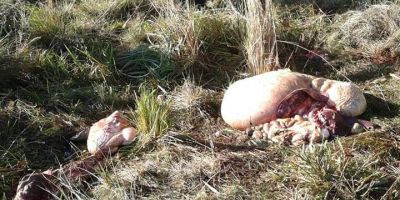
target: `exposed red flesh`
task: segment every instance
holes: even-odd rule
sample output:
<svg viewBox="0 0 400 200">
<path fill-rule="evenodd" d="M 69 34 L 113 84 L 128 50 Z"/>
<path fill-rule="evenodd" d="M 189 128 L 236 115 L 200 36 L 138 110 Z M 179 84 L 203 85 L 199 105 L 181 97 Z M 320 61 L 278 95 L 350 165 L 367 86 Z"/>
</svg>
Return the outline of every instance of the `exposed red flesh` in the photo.
<svg viewBox="0 0 400 200">
<path fill-rule="evenodd" d="M 309 113 L 313 110 L 317 108 L 318 109 L 328 105 L 328 97 L 327 97 L 312 89 L 305 88 L 303 89 L 299 89 L 294 91 L 288 95 L 282 100 L 277 109 L 276 114 L 277 118 L 285 118 L 292 117 L 296 115 L 305 115 Z"/>
<path fill-rule="evenodd" d="M 299 89 L 294 91 L 285 97 L 280 103 L 276 112 L 276 118 L 288 118 L 293 117 L 296 115 L 306 116 L 314 125 L 320 128 L 326 128 L 333 136 L 338 135 L 347 135 L 351 133 L 351 129 L 354 123 L 358 122 L 366 128 L 368 129 L 372 129 L 372 123 L 365 120 L 358 120 L 353 117 L 345 117 L 340 114 L 333 105 L 329 105 L 329 98 L 321 94 L 316 90 L 304 88 L 305 89 Z"/>
</svg>

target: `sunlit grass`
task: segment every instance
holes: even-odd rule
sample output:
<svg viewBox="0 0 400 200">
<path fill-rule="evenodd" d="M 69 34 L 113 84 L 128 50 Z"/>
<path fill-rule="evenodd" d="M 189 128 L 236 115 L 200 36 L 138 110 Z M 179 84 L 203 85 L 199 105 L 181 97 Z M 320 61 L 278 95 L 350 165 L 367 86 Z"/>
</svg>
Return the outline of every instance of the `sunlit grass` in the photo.
<svg viewBox="0 0 400 200">
<path fill-rule="evenodd" d="M 397 61 L 398 4 L 380 5 L 361 10 L 357 6 L 367 7 L 372 0 L 360 0 L 349 2 L 343 0 L 327 1 L 255 1 L 208 0 L 205 5 L 195 5 L 193 1 L 153 0 L 23 1 L 0 1 L 0 196 L 12 200 L 15 185 L 22 176 L 33 171 L 41 171 L 67 163 L 70 155 L 69 136 L 86 129 L 107 113 L 117 110 L 124 112 L 133 126 L 138 130 L 138 138 L 132 144 L 122 148 L 107 164 L 99 168 L 88 183 L 63 182 L 65 188 L 57 198 L 64 199 L 297 199 L 335 198 L 354 199 L 398 198 L 400 193 L 398 176 L 399 144 L 398 130 L 400 119 L 397 114 L 400 107 L 398 73 L 398 65 L 375 65 L 370 62 Z M 230 129 L 220 117 L 219 104 L 226 85 L 248 73 L 257 74 L 276 69 L 279 63 L 294 70 L 311 72 L 319 76 L 337 77 L 339 70 L 354 76 L 348 76 L 368 93 L 368 108 L 363 118 L 368 118 L 382 127 L 378 131 L 341 138 L 322 145 L 302 149 L 268 144 L 251 148 L 234 146 L 235 139 L 240 133 Z M 319 56 L 309 55 L 301 46 L 325 55 L 335 68 L 334 73 L 324 74 L 326 65 L 308 66 Z M 357 64 L 359 57 L 358 53 L 369 66 L 368 70 Z M 140 86 L 144 82 L 152 82 L 152 86 Z M 86 143 L 78 143 L 84 152 Z M 356 10 L 345 12 L 349 7 Z"/>
<path fill-rule="evenodd" d="M 255 0 L 248 0 L 246 7 L 246 36 L 245 46 L 247 57 L 247 61 L 248 71 L 252 74 L 259 74 L 277 69 L 279 67 L 278 50 L 277 48 L 275 20 L 274 14 L 275 10 L 271 0 L 265 1 L 264 6 L 261 1 Z"/>
<path fill-rule="evenodd" d="M 172 117 L 170 113 L 170 109 L 171 105 L 168 99 L 160 99 L 157 95 L 156 90 L 147 88 L 143 86 L 139 89 L 139 93 L 136 98 L 135 103 L 136 107 L 134 111 L 130 111 L 133 118 L 133 123 L 136 127 L 139 134 L 139 140 L 137 145 L 139 149 L 145 148 L 148 143 L 154 142 L 158 139 L 165 134 L 170 127 L 172 122 Z"/>
<path fill-rule="evenodd" d="M 390 187 L 393 182 L 393 177 L 385 172 L 379 169 L 380 158 L 368 152 L 360 152 L 359 149 L 353 148 L 357 141 L 353 141 L 353 145 L 349 144 L 343 145 L 341 141 L 336 141 L 330 144 L 326 143 L 322 145 L 304 147 L 300 152 L 295 152 L 293 157 L 289 158 L 287 162 L 269 173 L 268 177 L 277 182 L 282 181 L 288 186 L 295 187 L 298 192 L 304 192 L 316 198 L 369 198 L 380 195 Z M 388 195 L 397 195 L 393 193 Z M 296 193 L 291 194 L 296 196 Z"/>
<path fill-rule="evenodd" d="M 333 31 L 329 32 L 326 39 L 327 49 L 334 53 L 362 57 L 370 60 L 375 63 L 382 63 L 393 62 L 399 54 L 399 51 L 397 43 L 400 38 L 398 30 L 400 26 L 398 20 L 398 16 L 400 12 L 400 6 L 396 4 L 389 4 L 387 5 L 379 5 L 371 6 L 365 10 L 351 11 L 348 12 L 336 17 L 331 27 Z"/>
</svg>

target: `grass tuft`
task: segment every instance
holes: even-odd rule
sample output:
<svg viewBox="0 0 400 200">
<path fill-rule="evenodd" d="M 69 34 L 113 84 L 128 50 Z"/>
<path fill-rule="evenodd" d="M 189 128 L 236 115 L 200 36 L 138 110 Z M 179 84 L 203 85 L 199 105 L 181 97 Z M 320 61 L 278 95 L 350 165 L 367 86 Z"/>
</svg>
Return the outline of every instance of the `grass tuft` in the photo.
<svg viewBox="0 0 400 200">
<path fill-rule="evenodd" d="M 227 73 L 231 74 L 242 65 L 243 56 L 241 52 L 241 44 L 243 40 L 244 24 L 240 16 L 236 13 L 229 9 L 213 10 L 204 10 L 196 11 L 194 7 L 175 4 L 171 1 L 165 1 L 169 3 L 161 4 L 165 7 L 157 7 L 161 16 L 148 25 L 151 27 L 146 35 L 151 46 L 158 49 L 168 55 L 176 64 L 176 68 L 177 74 L 200 74 L 204 77 L 212 77 L 217 74 L 221 79 Z"/>
<path fill-rule="evenodd" d="M 194 80 L 191 78 L 186 78 L 182 85 L 175 87 L 175 89 L 170 95 L 172 102 L 172 110 L 177 118 L 176 122 L 181 129 L 190 129 L 197 126 L 202 126 L 206 124 L 210 121 L 212 117 L 219 116 L 220 97 L 218 93 L 212 90 L 206 89 L 201 86 L 195 84 Z"/>
<path fill-rule="evenodd" d="M 157 95 L 156 90 L 149 89 L 143 86 L 139 90 L 139 96 L 137 96 L 135 101 L 136 109 L 130 113 L 133 118 L 133 122 L 139 134 L 139 141 L 137 144 L 138 149 L 143 149 L 148 144 L 163 136 L 170 127 L 172 121 L 170 113 L 170 104 L 169 100 L 163 100 L 159 99 Z"/>
<path fill-rule="evenodd" d="M 275 11 L 271 0 L 266 0 L 264 5 L 258 0 L 248 0 L 246 10 L 246 30 L 247 35 L 245 43 L 245 47 L 247 55 L 247 63 L 248 71 L 252 74 L 260 74 L 265 72 L 274 70 L 279 67 L 279 63 L 275 28 L 275 21 L 274 13 Z"/>
<path fill-rule="evenodd" d="M 312 195 L 315 198 L 353 199 L 366 198 L 374 198 L 384 194 L 393 181 L 393 177 L 385 172 L 379 169 L 379 157 L 366 152 L 359 152 L 351 146 L 343 145 L 339 140 L 331 144 L 324 144 L 320 146 L 314 146 L 306 147 L 299 153 L 294 153 L 295 157 L 289 159 L 287 164 L 282 165 L 271 173 L 272 180 L 278 182 L 283 181 L 285 185 L 291 188 L 297 188 L 298 192 L 302 191 Z"/>
<path fill-rule="evenodd" d="M 31 7 L 29 14 L 29 31 L 32 38 L 39 37 L 40 41 L 44 44 L 49 46 L 58 41 L 57 40 L 61 40 L 73 31 L 68 27 L 69 23 L 72 19 L 72 16 L 70 12 L 72 6 L 67 4 L 56 8 L 47 6 L 37 7 Z"/>
<path fill-rule="evenodd" d="M 168 57 L 161 52 L 151 49 L 145 46 L 140 46 L 128 52 L 122 54 L 118 56 L 117 63 L 117 67 L 122 76 L 126 77 L 130 80 L 142 81 L 147 78 L 154 78 L 160 80 L 166 79 L 174 70 L 174 65 L 172 61 L 170 61 Z"/>
<path fill-rule="evenodd" d="M 9 34 L 14 35 L 14 36 L 19 33 L 21 33 L 22 29 L 26 28 L 27 24 L 26 15 L 26 3 L 21 1 L 20 1 L 5 0 L 0 2 L 0 37 L 3 37 Z"/>
</svg>

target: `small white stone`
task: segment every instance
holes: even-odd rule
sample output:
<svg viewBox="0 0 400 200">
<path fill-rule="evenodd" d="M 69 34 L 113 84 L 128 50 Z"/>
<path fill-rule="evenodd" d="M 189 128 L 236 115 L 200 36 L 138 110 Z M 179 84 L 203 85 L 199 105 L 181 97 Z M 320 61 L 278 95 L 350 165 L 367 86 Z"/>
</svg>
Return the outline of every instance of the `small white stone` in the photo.
<svg viewBox="0 0 400 200">
<path fill-rule="evenodd" d="M 222 131 L 218 131 L 214 133 L 215 138 L 216 137 L 220 137 L 222 135 Z"/>
<path fill-rule="evenodd" d="M 268 139 L 268 132 L 263 131 L 263 139 L 266 140 Z"/>
<path fill-rule="evenodd" d="M 352 128 L 351 131 L 352 135 L 353 134 L 361 133 L 365 131 L 363 126 L 358 123 L 355 123 Z"/>
</svg>

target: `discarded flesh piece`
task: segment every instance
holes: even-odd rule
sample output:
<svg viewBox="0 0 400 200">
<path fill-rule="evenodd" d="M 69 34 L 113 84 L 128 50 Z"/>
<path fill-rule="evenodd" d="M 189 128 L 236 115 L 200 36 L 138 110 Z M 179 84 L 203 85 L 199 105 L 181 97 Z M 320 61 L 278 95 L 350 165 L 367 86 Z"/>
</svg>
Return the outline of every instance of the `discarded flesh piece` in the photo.
<svg viewBox="0 0 400 200">
<path fill-rule="evenodd" d="M 95 156 L 91 156 L 82 160 L 76 161 L 69 164 L 53 170 L 50 169 L 40 173 L 36 173 L 25 175 L 19 182 L 14 200 L 46 200 L 55 199 L 55 198 L 62 188 L 61 186 L 60 180 L 64 180 L 68 183 L 76 183 L 79 181 L 85 180 L 92 175 L 96 166 L 101 162 L 100 158 Z"/>
<path fill-rule="evenodd" d="M 116 152 L 119 146 L 123 145 L 127 145 L 133 142 L 136 137 L 136 130 L 132 127 L 127 127 L 128 123 L 127 120 L 122 117 L 120 111 L 116 111 L 109 116 L 94 123 L 90 129 L 87 141 L 87 146 L 88 150 L 91 154 L 95 154 L 95 153 L 105 149 L 109 150 L 111 154 Z"/>
</svg>

